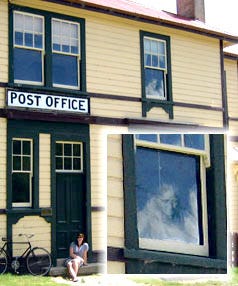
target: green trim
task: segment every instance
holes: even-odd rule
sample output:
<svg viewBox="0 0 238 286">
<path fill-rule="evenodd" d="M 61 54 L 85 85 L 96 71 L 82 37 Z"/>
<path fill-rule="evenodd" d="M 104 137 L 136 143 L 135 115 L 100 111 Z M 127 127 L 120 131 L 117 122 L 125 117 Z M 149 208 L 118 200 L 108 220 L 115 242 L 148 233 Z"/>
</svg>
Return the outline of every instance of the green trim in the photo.
<svg viewBox="0 0 238 286">
<path fill-rule="evenodd" d="M 215 257 L 223 259 L 227 259 L 227 228 L 226 205 L 226 192 L 225 169 L 225 160 L 224 156 L 225 152 L 224 143 L 224 139 L 223 135 L 218 134 L 210 135 L 210 146 L 211 166 L 207 172 L 207 192 L 208 214 L 208 226 L 209 234 L 208 232 L 209 242 L 209 254 L 211 257 Z"/>
<path fill-rule="evenodd" d="M 84 161 L 86 181 L 86 233 L 87 241 L 91 247 L 92 243 L 92 239 L 91 218 L 91 189 L 90 166 L 90 162 L 89 127 L 88 125 L 84 125 L 68 123 L 48 123 L 51 127 L 55 126 L 51 132 L 51 189 L 52 211 L 52 226 L 51 224 L 52 235 L 51 239 L 52 243 L 52 247 L 51 252 L 53 260 L 53 264 L 56 265 L 56 261 L 57 257 L 55 245 L 56 245 L 56 209 L 52 206 L 56 206 L 56 184 L 55 161 L 55 156 L 54 158 L 55 150 L 55 141 L 60 140 L 67 141 L 80 141 L 84 143 Z M 89 261 L 92 255 L 92 250 L 90 246 L 89 255 Z M 67 130 L 67 133 L 64 131 Z"/>
<path fill-rule="evenodd" d="M 136 202 L 135 183 L 136 185 L 135 178 L 135 165 L 134 146 L 134 142 L 133 135 L 122 135 L 123 168 L 124 196 L 125 222 L 124 220 L 125 238 L 125 244 L 126 248 L 132 249 L 134 248 L 139 249 L 139 237 L 137 227 L 137 214 L 135 210 L 137 209 Z"/>
<path fill-rule="evenodd" d="M 159 107 L 163 108 L 165 112 L 169 114 L 169 119 L 173 119 L 174 118 L 173 111 L 173 106 L 172 85 L 172 80 L 171 59 L 171 52 L 170 37 L 165 35 L 157 34 L 144 31 L 140 31 L 140 36 L 141 58 L 141 73 L 142 95 L 142 116 L 145 117 L 147 116 L 147 112 L 151 110 L 151 109 L 155 107 Z M 144 60 L 144 37 L 146 36 L 163 40 L 166 42 L 167 59 L 167 69 L 166 82 L 167 100 L 162 100 L 150 99 L 146 97 L 145 86 L 145 81 Z"/>
<path fill-rule="evenodd" d="M 43 86 L 32 86 L 33 87 L 39 90 L 43 90 L 46 88 L 50 88 L 53 90 L 67 91 L 68 93 L 68 88 L 54 88 L 52 80 L 52 67 L 51 34 L 51 21 L 52 17 L 64 20 L 72 21 L 76 22 L 80 24 L 80 59 L 79 66 L 80 73 L 78 76 L 80 83 L 80 87 L 78 92 L 86 92 L 86 62 L 85 27 L 85 20 L 80 18 L 75 17 L 47 11 L 9 4 L 9 48 L 9 81 L 13 87 L 30 87 L 32 85 L 22 84 L 14 84 L 14 72 L 13 49 L 13 10 L 19 11 L 26 12 L 39 15 L 44 17 L 45 23 L 45 53 L 43 61 L 44 69 L 44 77 L 45 81 Z M 71 90 L 75 93 L 78 91 Z"/>
<path fill-rule="evenodd" d="M 34 177 L 32 188 L 32 209 L 39 208 L 39 163 L 38 165 L 39 159 L 39 140 L 38 133 L 34 131 L 30 123 L 27 124 L 23 121 L 8 120 L 7 125 L 8 134 L 7 137 L 7 174 L 7 209 L 13 209 L 16 207 L 12 207 L 12 182 L 11 178 L 12 172 L 11 173 L 12 167 L 12 159 L 11 161 L 12 153 L 12 138 L 16 137 L 23 138 L 28 138 L 33 139 L 33 179 Z"/>
<path fill-rule="evenodd" d="M 224 146 L 224 134 L 209 135 L 210 141 L 210 150 L 211 166 L 206 171 L 207 206 L 208 216 L 209 257 L 204 257 L 157 251 L 143 250 L 139 248 L 138 237 L 136 209 L 135 182 L 134 142 L 133 135 L 123 135 L 123 158 L 124 192 L 125 206 L 124 204 L 125 232 L 125 245 L 124 254 L 128 261 L 128 273 L 133 270 L 141 268 L 142 273 L 153 273 L 151 271 L 155 271 L 154 273 L 163 273 L 159 270 L 161 266 L 165 271 L 169 271 L 169 267 L 168 263 L 174 263 L 178 265 L 174 269 L 175 273 L 181 272 L 186 273 L 199 273 L 203 271 L 209 273 L 222 272 L 226 271 L 227 258 L 226 211 L 226 188 L 225 177 Z M 146 263 L 150 260 L 154 263 L 153 267 Z M 138 265 L 139 261 L 143 265 Z"/>
<path fill-rule="evenodd" d="M 173 264 L 180 265 L 184 265 L 196 267 L 213 268 L 219 268 L 226 269 L 227 265 L 227 261 L 225 260 L 219 259 L 215 259 L 204 257 L 188 255 L 178 254 L 173 253 L 159 252 L 144 250 L 138 250 L 124 249 L 124 256 L 127 258 L 139 260 L 145 260 L 156 262 Z"/>
</svg>

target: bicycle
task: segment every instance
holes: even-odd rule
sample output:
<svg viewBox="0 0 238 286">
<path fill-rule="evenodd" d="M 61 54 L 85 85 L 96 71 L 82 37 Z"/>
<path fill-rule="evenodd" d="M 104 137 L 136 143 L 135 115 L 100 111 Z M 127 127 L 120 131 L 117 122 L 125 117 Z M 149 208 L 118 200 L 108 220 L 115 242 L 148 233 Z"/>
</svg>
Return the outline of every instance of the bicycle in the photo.
<svg viewBox="0 0 238 286">
<path fill-rule="evenodd" d="M 19 274 L 18 270 L 22 265 L 23 261 L 29 273 L 35 276 L 42 276 L 46 275 L 49 271 L 51 267 L 52 263 L 51 257 L 48 251 L 41 247 L 35 247 L 33 249 L 29 239 L 35 235 L 33 234 L 28 235 L 26 234 L 19 234 L 19 236 L 25 236 L 26 240 L 25 242 L 14 242 L 4 237 L 1 238 L 4 244 L 0 250 L 0 274 L 4 274 L 7 270 L 12 268 L 16 274 Z M 27 244 L 28 246 L 24 252 L 20 256 L 14 257 L 9 253 L 9 246 L 14 244 Z"/>
</svg>

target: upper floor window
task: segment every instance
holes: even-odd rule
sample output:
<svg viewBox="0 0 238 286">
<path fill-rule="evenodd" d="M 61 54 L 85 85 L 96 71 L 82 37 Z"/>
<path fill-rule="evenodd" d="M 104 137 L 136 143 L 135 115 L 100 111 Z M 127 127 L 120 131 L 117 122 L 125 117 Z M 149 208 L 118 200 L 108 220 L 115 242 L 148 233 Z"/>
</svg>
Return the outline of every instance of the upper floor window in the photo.
<svg viewBox="0 0 238 286">
<path fill-rule="evenodd" d="M 55 14 L 50 14 L 46 12 L 35 13 L 32 9 L 26 9 L 26 11 L 20 11 L 14 6 L 12 17 L 13 37 L 13 57 L 10 59 L 11 63 L 10 78 L 13 83 L 33 85 L 81 90 L 84 89 L 85 74 L 83 73 L 85 65 L 85 57 L 83 56 L 82 47 L 84 46 L 83 35 L 83 20 Z"/>
<path fill-rule="evenodd" d="M 164 40 L 160 40 L 146 37 L 144 37 L 144 61 L 145 83 L 145 91 L 146 97 L 160 99 L 165 100 L 167 99 L 166 82 L 167 66 L 166 43 Z"/>
<path fill-rule="evenodd" d="M 14 14 L 14 82 L 17 83 L 35 84 L 42 85 L 43 83 L 43 67 L 44 45 L 44 19 L 43 17 L 25 13 L 15 11 Z"/>
<path fill-rule="evenodd" d="M 171 118 L 173 117 L 172 106 L 172 87 L 171 70 L 170 47 L 170 38 L 164 35 L 154 34 L 147 32 L 141 31 L 141 51 L 142 73 L 142 84 L 143 112 L 143 116 L 146 116 L 146 113 L 153 107 L 160 107 L 164 108 L 166 112 L 168 112 Z"/>
</svg>

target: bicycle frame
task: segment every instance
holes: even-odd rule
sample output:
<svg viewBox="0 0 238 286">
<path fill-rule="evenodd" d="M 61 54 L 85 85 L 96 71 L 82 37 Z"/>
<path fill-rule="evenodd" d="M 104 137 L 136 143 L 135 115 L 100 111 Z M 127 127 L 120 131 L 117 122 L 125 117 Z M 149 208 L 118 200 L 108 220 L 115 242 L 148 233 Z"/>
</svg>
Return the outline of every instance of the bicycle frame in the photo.
<svg viewBox="0 0 238 286">
<path fill-rule="evenodd" d="M 5 241 L 4 245 L 1 247 L 0 251 L 3 250 L 4 250 L 7 256 L 8 260 L 8 267 L 11 266 L 15 273 L 19 273 L 17 271 L 20 266 L 19 260 L 20 262 L 22 259 L 26 259 L 28 255 L 32 249 L 31 242 L 30 244 L 29 238 L 33 236 L 34 235 L 26 236 L 28 235 L 23 235 L 26 237 L 27 241 L 23 241 L 21 242 L 17 241 L 15 242 L 6 238 L 2 238 L 2 241 Z M 15 258 L 12 254 L 12 246 L 16 244 L 21 245 L 23 245 L 24 244 L 29 246 L 25 249 L 25 251 L 19 256 L 15 256 Z M 22 234 L 19 234 L 19 236 L 22 236 Z"/>
</svg>

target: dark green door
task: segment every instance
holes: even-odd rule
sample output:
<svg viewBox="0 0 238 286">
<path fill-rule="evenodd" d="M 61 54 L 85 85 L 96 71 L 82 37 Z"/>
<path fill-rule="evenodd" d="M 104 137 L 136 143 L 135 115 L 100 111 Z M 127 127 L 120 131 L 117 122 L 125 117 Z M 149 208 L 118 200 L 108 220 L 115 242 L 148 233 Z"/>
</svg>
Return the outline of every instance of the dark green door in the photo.
<svg viewBox="0 0 238 286">
<path fill-rule="evenodd" d="M 69 253 L 69 243 L 74 240 L 77 233 L 81 232 L 85 233 L 86 229 L 86 192 L 85 175 L 83 171 L 83 156 L 82 151 L 83 149 L 81 143 L 56 142 L 56 240 L 57 258 L 68 257 Z"/>
</svg>

